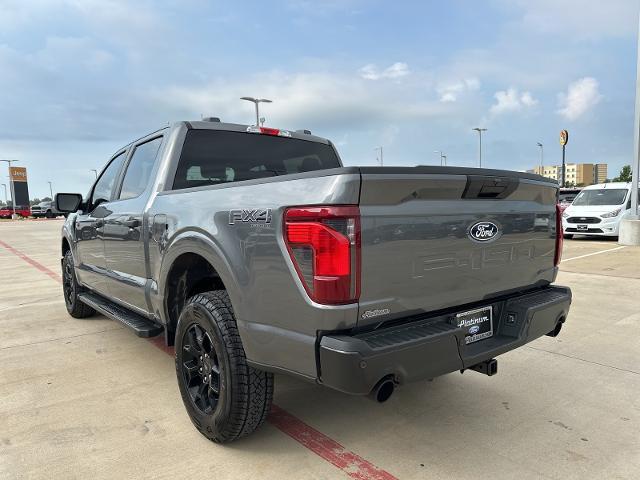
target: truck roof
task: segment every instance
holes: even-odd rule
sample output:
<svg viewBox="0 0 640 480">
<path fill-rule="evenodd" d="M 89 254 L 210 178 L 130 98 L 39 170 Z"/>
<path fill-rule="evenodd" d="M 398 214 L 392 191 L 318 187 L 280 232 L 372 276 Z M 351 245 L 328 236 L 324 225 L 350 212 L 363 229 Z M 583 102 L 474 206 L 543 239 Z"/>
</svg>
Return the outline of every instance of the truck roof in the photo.
<svg viewBox="0 0 640 480">
<path fill-rule="evenodd" d="M 178 123 L 187 125 L 187 128 L 196 129 L 219 130 L 243 133 L 247 133 L 250 128 L 260 128 L 275 129 L 281 132 L 289 132 L 285 137 L 290 138 L 321 143 L 328 145 L 332 143 L 328 139 L 320 137 L 307 133 L 303 130 L 293 130 L 279 129 L 275 127 L 257 127 L 254 125 L 239 124 L 222 122 L 213 120 L 199 120 L 195 121 L 183 121 Z"/>
</svg>

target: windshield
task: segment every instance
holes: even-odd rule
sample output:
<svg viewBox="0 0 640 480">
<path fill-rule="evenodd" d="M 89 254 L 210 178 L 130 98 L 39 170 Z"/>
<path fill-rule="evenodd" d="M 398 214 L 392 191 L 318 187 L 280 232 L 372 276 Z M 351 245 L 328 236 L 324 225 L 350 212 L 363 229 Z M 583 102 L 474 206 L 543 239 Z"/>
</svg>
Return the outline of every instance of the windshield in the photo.
<svg viewBox="0 0 640 480">
<path fill-rule="evenodd" d="M 604 206 L 619 205 L 623 203 L 627 193 L 627 189 L 595 189 L 591 190 L 584 190 L 577 196 L 573 202 L 572 206 Z"/>
</svg>

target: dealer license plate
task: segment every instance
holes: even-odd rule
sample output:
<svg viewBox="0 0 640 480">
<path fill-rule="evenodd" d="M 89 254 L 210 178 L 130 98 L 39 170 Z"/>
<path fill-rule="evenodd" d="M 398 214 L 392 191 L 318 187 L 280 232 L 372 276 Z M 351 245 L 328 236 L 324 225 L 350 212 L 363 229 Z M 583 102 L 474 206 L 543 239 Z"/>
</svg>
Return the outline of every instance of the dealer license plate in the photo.
<svg viewBox="0 0 640 480">
<path fill-rule="evenodd" d="M 588 225 L 577 225 L 577 230 L 580 231 L 587 231 L 588 229 Z"/>
<path fill-rule="evenodd" d="M 458 328 L 462 328 L 466 331 L 465 336 L 465 344 L 473 343 L 490 337 L 493 335 L 492 321 L 492 306 L 488 306 L 456 314 L 453 320 Z"/>
</svg>

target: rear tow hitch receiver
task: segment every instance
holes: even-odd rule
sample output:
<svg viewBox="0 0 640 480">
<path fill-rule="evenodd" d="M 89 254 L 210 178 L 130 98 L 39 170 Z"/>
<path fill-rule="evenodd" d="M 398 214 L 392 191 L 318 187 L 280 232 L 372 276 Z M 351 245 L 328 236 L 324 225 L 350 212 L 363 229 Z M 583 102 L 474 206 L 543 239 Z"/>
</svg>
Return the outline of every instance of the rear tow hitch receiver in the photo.
<svg viewBox="0 0 640 480">
<path fill-rule="evenodd" d="M 477 364 L 470 367 L 470 369 L 488 376 L 492 376 L 496 374 L 498 370 L 497 363 L 497 359 L 490 359 Z"/>
</svg>

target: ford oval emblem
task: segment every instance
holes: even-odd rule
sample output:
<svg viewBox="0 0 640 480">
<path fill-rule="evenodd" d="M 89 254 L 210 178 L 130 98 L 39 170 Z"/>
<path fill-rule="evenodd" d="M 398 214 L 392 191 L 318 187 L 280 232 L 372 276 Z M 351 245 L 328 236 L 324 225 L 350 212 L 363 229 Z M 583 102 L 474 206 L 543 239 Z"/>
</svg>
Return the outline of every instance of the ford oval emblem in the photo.
<svg viewBox="0 0 640 480">
<path fill-rule="evenodd" d="M 498 238 L 500 233 L 498 225 L 490 221 L 479 221 L 472 225 L 469 230 L 469 236 L 472 240 L 480 242 L 487 242 Z"/>
<path fill-rule="evenodd" d="M 475 325 L 470 328 L 469 329 L 468 333 L 471 335 L 473 335 L 477 333 L 480 329 L 480 326 L 476 325 Z"/>
</svg>

